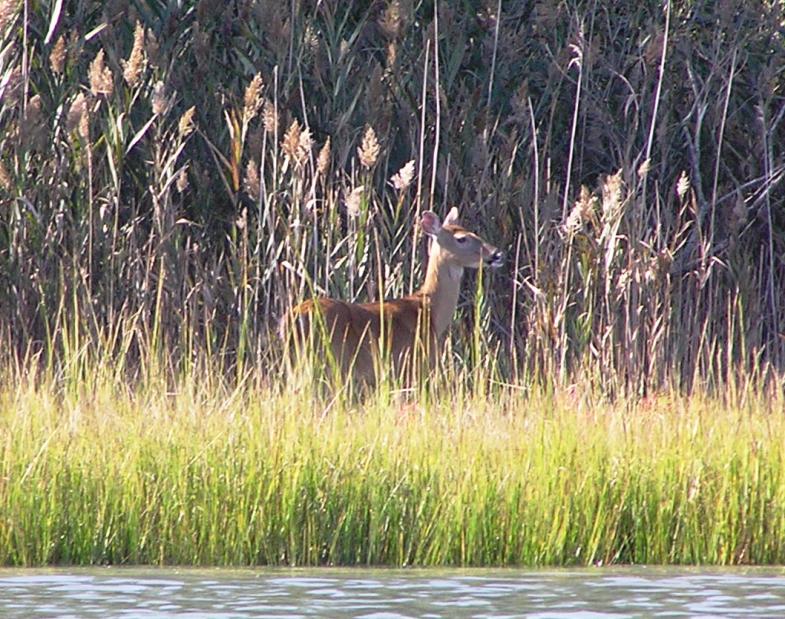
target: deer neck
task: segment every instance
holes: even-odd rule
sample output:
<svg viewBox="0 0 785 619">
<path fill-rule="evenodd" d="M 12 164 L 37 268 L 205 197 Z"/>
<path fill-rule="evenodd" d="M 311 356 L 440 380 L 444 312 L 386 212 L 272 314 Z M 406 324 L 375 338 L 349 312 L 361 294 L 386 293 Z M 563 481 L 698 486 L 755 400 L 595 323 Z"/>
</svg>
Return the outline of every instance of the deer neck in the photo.
<svg viewBox="0 0 785 619">
<path fill-rule="evenodd" d="M 441 337 L 452 321 L 457 306 L 463 272 L 463 267 L 453 264 L 443 256 L 437 243 L 432 242 L 425 280 L 419 291 L 430 309 L 431 323 L 436 336 Z"/>
</svg>

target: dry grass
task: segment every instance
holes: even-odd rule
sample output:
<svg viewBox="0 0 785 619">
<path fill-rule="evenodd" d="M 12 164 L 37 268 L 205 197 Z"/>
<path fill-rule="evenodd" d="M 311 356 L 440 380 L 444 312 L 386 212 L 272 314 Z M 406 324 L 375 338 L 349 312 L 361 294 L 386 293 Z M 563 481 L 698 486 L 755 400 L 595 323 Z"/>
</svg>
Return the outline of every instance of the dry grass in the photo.
<svg viewBox="0 0 785 619">
<path fill-rule="evenodd" d="M 75 351 L 114 360 L 131 375 L 141 373 L 151 354 L 171 369 L 212 362 L 239 376 L 275 351 L 268 332 L 293 299 L 325 293 L 353 300 L 407 293 L 419 282 L 423 242 L 412 226 L 419 212 L 459 204 L 469 223 L 509 253 L 509 267 L 485 283 L 480 313 L 466 311 L 474 299 L 464 298 L 452 349 L 454 363 L 493 366 L 503 381 L 571 384 L 584 379 L 604 393 L 641 395 L 664 388 L 732 388 L 769 383 L 785 363 L 783 171 L 782 6 L 729 0 L 715 5 L 632 3 L 609 10 L 594 3 L 514 2 L 470 12 L 447 3 L 353 3 L 221 3 L 203 0 L 178 7 L 161 2 L 72 2 L 65 8 L 4 2 L 0 11 L 0 336 L 9 360 L 63 366 Z M 485 355 L 469 355 L 481 327 Z"/>
</svg>

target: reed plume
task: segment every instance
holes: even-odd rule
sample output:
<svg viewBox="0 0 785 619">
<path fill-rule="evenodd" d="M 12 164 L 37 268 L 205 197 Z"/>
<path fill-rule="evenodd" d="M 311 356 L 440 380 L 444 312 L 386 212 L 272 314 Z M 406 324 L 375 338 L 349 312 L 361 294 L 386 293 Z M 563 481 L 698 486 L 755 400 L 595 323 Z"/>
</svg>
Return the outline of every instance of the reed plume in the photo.
<svg viewBox="0 0 785 619">
<path fill-rule="evenodd" d="M 181 138 L 185 138 L 191 134 L 195 128 L 194 122 L 194 118 L 196 110 L 195 106 L 192 106 L 183 113 L 178 123 L 178 132 Z"/>
<path fill-rule="evenodd" d="M 111 70 L 105 64 L 104 57 L 105 53 L 102 48 L 90 65 L 89 74 L 89 78 L 91 91 L 94 96 L 101 96 L 110 97 L 113 91 L 113 76 Z"/>
<path fill-rule="evenodd" d="M 243 117 L 246 124 L 256 117 L 263 104 L 263 99 L 262 92 L 264 87 L 264 83 L 261 74 L 256 74 L 246 89 L 244 96 L 244 104 Z"/>
<path fill-rule="evenodd" d="M 61 35 L 56 41 L 49 55 L 50 67 L 53 73 L 60 75 L 63 73 L 66 59 L 66 45 L 65 36 Z"/>
<path fill-rule="evenodd" d="M 390 180 L 391 184 L 397 191 L 402 192 L 406 190 L 410 185 L 414 177 L 415 171 L 415 161 L 410 159 Z"/>
<path fill-rule="evenodd" d="M 358 157 L 362 166 L 369 170 L 376 164 L 380 149 L 380 146 L 374 130 L 371 126 L 368 126 L 364 134 L 361 145 L 358 148 Z"/>
<path fill-rule="evenodd" d="M 328 136 L 324 144 L 320 150 L 317 160 L 317 172 L 320 176 L 324 176 L 327 172 L 329 168 L 331 156 L 331 138 Z"/>
<path fill-rule="evenodd" d="M 272 101 L 266 100 L 263 106 L 263 124 L 265 131 L 274 137 L 277 136 L 278 130 L 278 116 L 274 105 Z"/>
<path fill-rule="evenodd" d="M 126 82 L 131 88 L 136 86 L 146 66 L 146 59 L 144 47 L 145 35 L 145 31 L 140 22 L 136 21 L 133 46 L 128 59 L 123 62 L 123 75 Z"/>
</svg>

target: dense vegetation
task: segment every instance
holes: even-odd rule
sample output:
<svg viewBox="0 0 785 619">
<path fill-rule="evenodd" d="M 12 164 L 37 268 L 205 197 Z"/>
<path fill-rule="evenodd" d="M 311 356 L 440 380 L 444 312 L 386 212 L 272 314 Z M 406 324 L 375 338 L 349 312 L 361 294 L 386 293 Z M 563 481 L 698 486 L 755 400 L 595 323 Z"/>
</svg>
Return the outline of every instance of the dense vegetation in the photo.
<svg viewBox="0 0 785 619">
<path fill-rule="evenodd" d="M 740 1 L 663 3 L 505 2 L 500 13 L 494 2 L 184 2 L 43 2 L 4 0 L 0 12 L 2 45 L 0 125 L 0 336 L 17 359 L 43 354 L 57 365 L 65 351 L 106 354 L 135 365 L 153 349 L 179 363 L 207 354 L 232 367 L 258 361 L 268 349 L 268 329 L 291 301 L 314 291 L 355 299 L 400 294 L 418 283 L 423 244 L 412 226 L 419 210 L 458 204 L 468 223 L 508 250 L 509 268 L 487 283 L 481 323 L 507 377 L 531 375 L 562 381 L 589 369 L 604 389 L 641 393 L 650 388 L 714 384 L 734 373 L 764 377 L 785 362 L 783 299 L 785 216 L 782 205 L 785 40 L 781 3 Z M 454 341 L 463 342 L 474 315 L 467 311 Z"/>
<path fill-rule="evenodd" d="M 785 18 L 781 2 L 395 1 L 337 1 L 0 0 L 0 563 L 78 562 L 487 564 L 652 561 L 731 563 L 784 561 L 783 375 L 785 362 Z M 467 225 L 508 252 L 502 271 L 469 276 L 440 379 L 412 393 L 384 383 L 364 400 L 312 387 L 310 368 L 282 383 L 276 323 L 291 303 L 316 292 L 357 301 L 407 293 L 421 281 L 425 243 L 414 223 L 425 208 L 442 212 L 457 204 Z"/>
<path fill-rule="evenodd" d="M 401 404 L 382 396 L 365 402 L 362 412 L 326 401 L 318 405 L 296 393 L 242 387 L 231 391 L 204 380 L 181 382 L 174 394 L 156 383 L 131 395 L 99 381 L 58 397 L 49 389 L 25 387 L 0 391 L 3 431 L 0 441 L 0 563 L 12 565 L 134 563 L 202 565 L 572 565 L 624 563 L 748 564 L 785 563 L 785 419 L 766 411 L 769 400 L 753 397 L 727 407 L 699 398 L 656 398 L 629 408 L 574 396 L 498 394 L 489 400 L 458 392 L 432 403 Z"/>
</svg>

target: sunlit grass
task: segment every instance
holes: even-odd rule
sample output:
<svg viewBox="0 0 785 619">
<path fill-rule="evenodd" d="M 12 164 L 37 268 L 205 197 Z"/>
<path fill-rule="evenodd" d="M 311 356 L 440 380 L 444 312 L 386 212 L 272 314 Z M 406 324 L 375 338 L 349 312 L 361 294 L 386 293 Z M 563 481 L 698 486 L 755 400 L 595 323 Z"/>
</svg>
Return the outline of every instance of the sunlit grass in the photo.
<svg viewBox="0 0 785 619">
<path fill-rule="evenodd" d="M 664 395 L 639 402 L 595 402 L 575 394 L 521 393 L 496 387 L 493 397 L 473 397 L 457 389 L 431 401 L 385 396 L 355 402 L 306 397 L 248 382 L 234 390 L 192 377 L 168 391 L 159 384 L 140 385 L 131 390 L 105 380 L 89 391 L 69 396 L 53 381 L 4 383 L 0 395 L 0 563 L 11 565 L 131 563 L 198 565 L 338 565 L 576 565 L 602 563 L 780 563 L 785 561 L 785 423 L 780 414 L 783 402 L 749 396 L 734 402 Z"/>
</svg>

